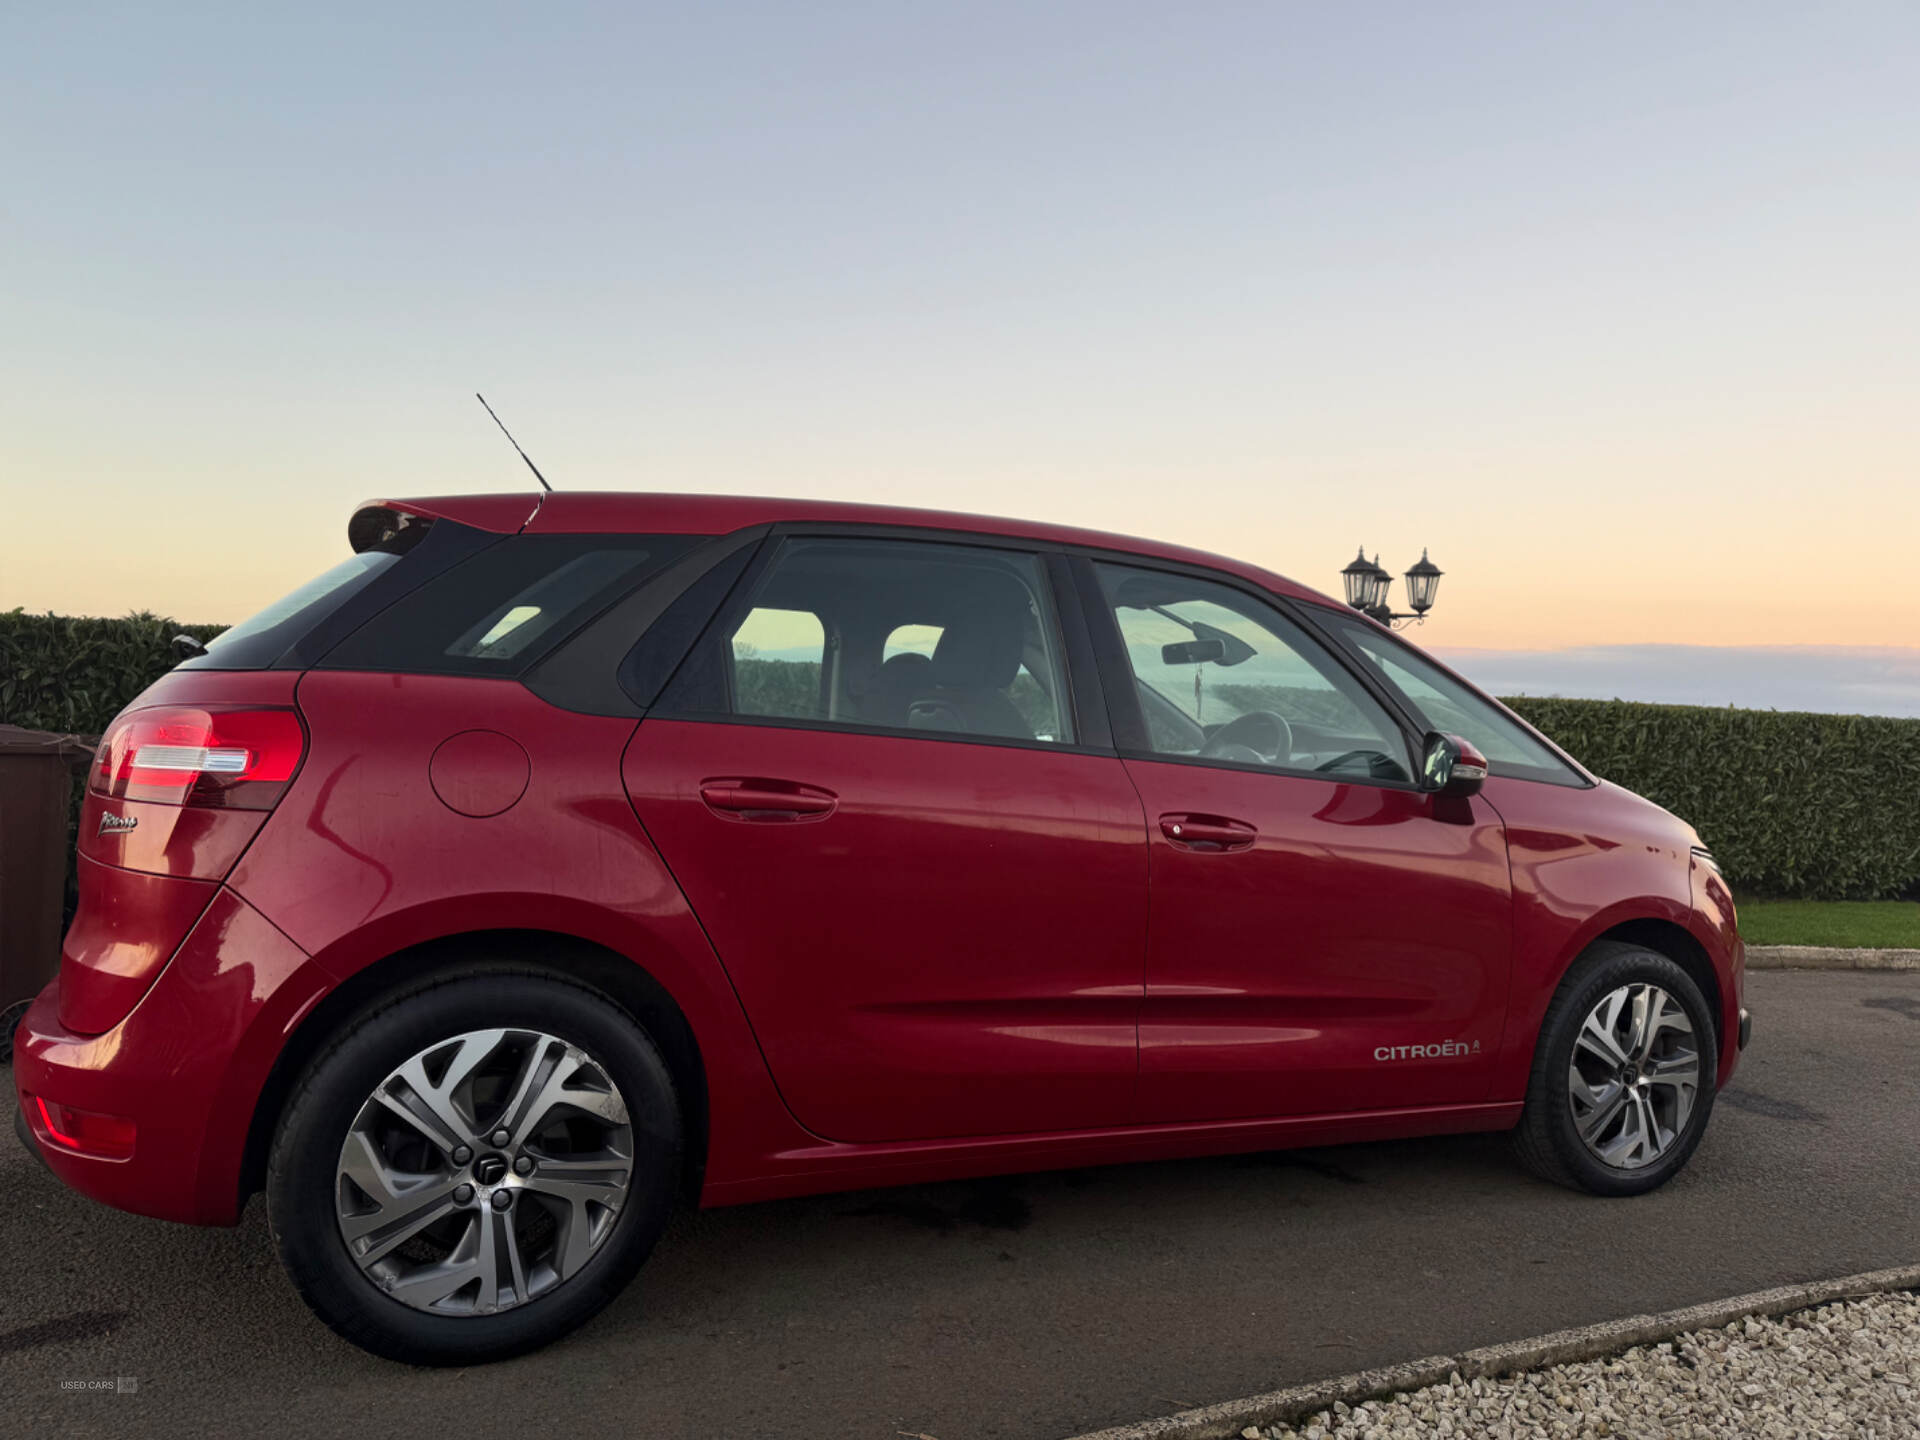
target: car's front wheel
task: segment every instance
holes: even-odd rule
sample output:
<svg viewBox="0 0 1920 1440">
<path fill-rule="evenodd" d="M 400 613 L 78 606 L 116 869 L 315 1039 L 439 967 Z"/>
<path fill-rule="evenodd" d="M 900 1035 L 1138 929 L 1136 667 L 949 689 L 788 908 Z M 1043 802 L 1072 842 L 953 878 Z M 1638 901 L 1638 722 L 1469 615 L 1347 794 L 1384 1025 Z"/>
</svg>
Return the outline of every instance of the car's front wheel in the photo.
<svg viewBox="0 0 1920 1440">
<path fill-rule="evenodd" d="M 1513 1138 L 1520 1160 L 1544 1179 L 1605 1196 L 1637 1195 L 1659 1187 L 1683 1167 L 1700 1141 L 1712 1109 L 1717 1077 L 1716 1031 L 1706 1002 L 1692 978 L 1668 957 L 1631 943 L 1601 942 L 1591 947 L 1570 969 L 1548 1009 L 1537 1043 L 1525 1110 Z"/>
<path fill-rule="evenodd" d="M 307 1069 L 283 1117 L 270 1160 L 267 1191 L 271 1224 L 287 1271 L 314 1311 L 345 1338 L 379 1355 L 420 1364 L 473 1364 L 526 1352 L 574 1329 L 610 1301 L 644 1261 L 669 1216 L 678 1180 L 682 1123 L 670 1073 L 648 1036 L 609 998 L 557 977 L 516 971 L 479 971 L 438 978 L 358 1015 Z"/>
</svg>

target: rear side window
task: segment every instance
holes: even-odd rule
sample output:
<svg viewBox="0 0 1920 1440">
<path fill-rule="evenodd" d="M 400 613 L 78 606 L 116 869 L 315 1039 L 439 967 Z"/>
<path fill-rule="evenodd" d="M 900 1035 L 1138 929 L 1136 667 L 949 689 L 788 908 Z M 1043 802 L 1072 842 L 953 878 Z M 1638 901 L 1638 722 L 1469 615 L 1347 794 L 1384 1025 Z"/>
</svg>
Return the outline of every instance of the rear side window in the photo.
<svg viewBox="0 0 1920 1440">
<path fill-rule="evenodd" d="M 213 639 L 208 645 L 208 657 L 221 668 L 254 668 L 270 665 L 286 647 L 292 633 L 303 631 L 322 614 L 334 608 L 396 564 L 400 557 L 391 552 L 368 552 L 350 557 Z"/>
<path fill-rule="evenodd" d="M 667 712 L 692 717 L 785 720 L 814 725 L 1046 744 L 1074 743 L 1061 643 L 1041 562 L 1032 554 L 973 545 L 891 540 L 805 538 L 785 541 L 751 596 L 729 605 L 676 673 L 659 703 Z"/>
<path fill-rule="evenodd" d="M 390 523 L 348 558 L 208 642 L 207 653 L 184 662 L 187 668 L 232 670 L 272 668 L 303 640 L 361 603 L 381 604 L 381 590 L 396 594 L 409 582 L 401 571 L 431 572 L 439 562 L 426 556 L 427 551 L 459 553 L 471 532 L 461 533 L 464 528 L 380 511 Z M 437 529 L 436 540 L 451 542 L 428 547 L 423 543 Z M 409 561 L 416 550 L 424 552 L 421 558 Z"/>
<path fill-rule="evenodd" d="M 517 675 L 605 609 L 697 544 L 701 537 L 598 535 L 520 536 L 506 538 L 415 590 L 358 629 L 320 661 L 322 668 L 476 675 Z"/>
</svg>

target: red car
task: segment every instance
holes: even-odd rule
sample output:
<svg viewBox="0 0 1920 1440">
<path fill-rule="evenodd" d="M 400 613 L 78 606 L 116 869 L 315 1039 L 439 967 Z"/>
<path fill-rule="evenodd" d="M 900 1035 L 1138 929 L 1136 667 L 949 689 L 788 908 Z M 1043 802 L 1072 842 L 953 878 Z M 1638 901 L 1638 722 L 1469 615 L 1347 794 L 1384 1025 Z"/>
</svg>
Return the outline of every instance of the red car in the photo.
<svg viewBox="0 0 1920 1440">
<path fill-rule="evenodd" d="M 375 502 L 351 518 L 352 558 L 188 658 L 119 715 L 100 745 L 80 826 L 80 902 L 57 979 L 29 1009 L 16 1038 L 17 1129 L 62 1181 L 113 1206 L 178 1221 L 230 1225 L 258 1189 L 295 1285 L 335 1330 L 379 1355 L 467 1364 L 528 1350 L 582 1323 L 636 1273 L 674 1207 L 1026 1170 L 1453 1132 L 1507 1130 L 1535 1173 L 1603 1195 L 1650 1191 L 1686 1163 L 1747 1038 L 1742 947 L 1728 890 L 1690 826 L 1584 769 L 1507 710 L 1367 617 L 1260 568 L 1156 543 L 981 517 L 781 500 L 569 493 Z"/>
</svg>

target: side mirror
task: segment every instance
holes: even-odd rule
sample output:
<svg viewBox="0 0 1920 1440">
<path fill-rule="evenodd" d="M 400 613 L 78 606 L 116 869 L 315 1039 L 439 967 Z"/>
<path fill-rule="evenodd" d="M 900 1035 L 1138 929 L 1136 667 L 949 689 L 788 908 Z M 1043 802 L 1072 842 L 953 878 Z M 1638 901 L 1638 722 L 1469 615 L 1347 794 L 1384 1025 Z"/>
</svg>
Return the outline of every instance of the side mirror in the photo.
<svg viewBox="0 0 1920 1440">
<path fill-rule="evenodd" d="M 1478 793 L 1488 773 L 1488 762 L 1472 743 L 1457 735 L 1432 732 L 1426 739 L 1420 787 L 1423 791 L 1446 797 L 1468 797 Z"/>
<path fill-rule="evenodd" d="M 1194 665 L 1211 662 L 1223 662 L 1226 652 L 1225 646 L 1217 639 L 1206 638 L 1165 644 L 1161 648 L 1162 663 L 1169 666 L 1184 665 Z"/>
</svg>

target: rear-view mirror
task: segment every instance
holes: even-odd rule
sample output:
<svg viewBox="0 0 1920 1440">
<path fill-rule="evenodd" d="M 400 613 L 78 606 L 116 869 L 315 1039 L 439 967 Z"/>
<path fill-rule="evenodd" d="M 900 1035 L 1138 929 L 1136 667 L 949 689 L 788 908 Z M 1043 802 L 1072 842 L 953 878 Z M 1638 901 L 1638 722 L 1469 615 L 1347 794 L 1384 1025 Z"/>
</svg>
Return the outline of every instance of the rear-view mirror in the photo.
<svg viewBox="0 0 1920 1440">
<path fill-rule="evenodd" d="M 1255 657 L 1258 652 L 1248 643 L 1230 632 L 1197 620 L 1193 625 L 1194 634 L 1202 640 L 1219 642 L 1223 652 L 1216 662 L 1224 666 L 1233 666 Z"/>
<path fill-rule="evenodd" d="M 1219 640 L 1208 638 L 1164 644 L 1161 648 L 1162 663 L 1170 666 L 1203 664 L 1210 662 L 1225 663 L 1226 648 Z"/>
</svg>

